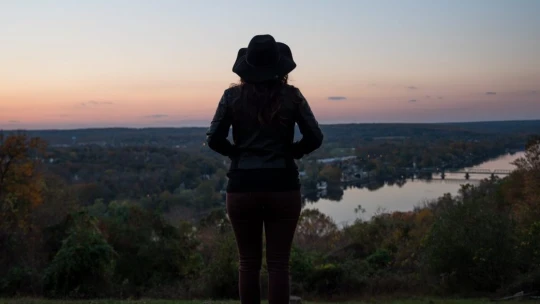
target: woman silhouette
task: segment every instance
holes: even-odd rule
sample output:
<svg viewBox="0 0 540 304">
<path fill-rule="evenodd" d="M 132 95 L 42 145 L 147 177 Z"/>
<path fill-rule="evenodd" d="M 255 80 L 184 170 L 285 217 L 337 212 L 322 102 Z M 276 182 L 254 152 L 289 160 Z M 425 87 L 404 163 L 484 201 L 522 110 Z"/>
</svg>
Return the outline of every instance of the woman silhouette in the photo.
<svg viewBox="0 0 540 304">
<path fill-rule="evenodd" d="M 231 164 L 229 169 L 226 202 L 227 210 L 235 235 L 239 252 L 239 290 L 242 304 L 260 303 L 260 273 L 262 257 L 263 226 L 266 238 L 266 255 L 269 277 L 269 304 L 284 304 L 289 302 L 289 258 L 294 234 L 301 210 L 300 184 L 295 159 L 299 159 L 320 147 L 323 135 L 307 101 L 298 89 L 287 84 L 288 74 L 296 68 L 290 48 L 286 44 L 276 42 L 271 35 L 256 35 L 250 42 L 247 48 L 240 49 L 232 70 L 240 77 L 240 83 L 224 91 L 207 134 L 207 144 L 213 150 L 230 158 Z M 303 139 L 294 142 L 295 124 L 297 123 Z M 232 124 L 233 144 L 227 139 Z"/>
</svg>

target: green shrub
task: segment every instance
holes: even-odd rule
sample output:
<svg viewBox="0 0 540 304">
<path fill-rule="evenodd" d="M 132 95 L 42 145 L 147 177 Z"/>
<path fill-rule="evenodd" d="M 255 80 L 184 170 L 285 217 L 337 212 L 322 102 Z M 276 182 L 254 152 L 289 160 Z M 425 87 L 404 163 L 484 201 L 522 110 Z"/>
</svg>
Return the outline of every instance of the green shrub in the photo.
<svg viewBox="0 0 540 304">
<path fill-rule="evenodd" d="M 118 254 L 118 259 L 115 269 L 115 282 L 122 285 L 119 291 L 126 296 L 140 293 L 151 288 L 164 288 L 164 285 L 176 285 L 180 282 L 193 276 L 198 272 L 201 265 L 195 250 L 198 244 L 193 234 L 192 225 L 185 223 L 177 227 L 167 224 L 162 216 L 155 214 L 140 207 L 129 203 L 115 203 L 109 206 L 108 216 L 104 220 L 104 225 L 109 235 L 109 242 Z"/>
<path fill-rule="evenodd" d="M 435 222 L 426 240 L 426 255 L 428 264 L 433 274 L 447 278 L 448 287 L 452 289 L 466 289 L 478 291 L 493 291 L 500 287 L 514 275 L 515 245 L 511 222 L 504 213 L 497 212 L 488 197 L 479 200 L 474 193 L 468 193 L 469 200 L 457 201 L 453 205 L 446 208 Z"/>
<path fill-rule="evenodd" d="M 113 248 L 109 245 L 100 231 L 95 225 L 94 221 L 85 214 L 80 214 L 74 218 L 73 225 L 70 230 L 60 249 L 56 254 L 52 262 L 45 271 L 44 280 L 45 289 L 48 294 L 53 296 L 91 297 L 102 296 L 108 292 L 113 274 L 115 254 Z"/>
<path fill-rule="evenodd" d="M 390 252 L 388 250 L 384 249 L 379 249 L 365 259 L 367 260 L 366 261 L 372 268 L 377 269 L 383 269 L 387 267 L 391 262 L 392 260 L 392 256 Z"/>
<path fill-rule="evenodd" d="M 537 269 L 530 272 L 521 275 L 513 282 L 501 290 L 501 295 L 512 295 L 522 291 L 526 293 L 533 292 L 537 292 L 540 285 L 540 269 Z"/>
<path fill-rule="evenodd" d="M 233 233 L 227 233 L 217 240 L 216 249 L 214 256 L 205 266 L 204 270 L 202 272 L 200 284 L 203 286 L 203 293 L 205 297 L 210 297 L 213 299 L 231 299 L 238 298 L 238 281 L 239 277 L 238 266 L 238 256 L 236 244 Z"/>
<path fill-rule="evenodd" d="M 317 294 L 317 295 L 325 297 L 327 296 L 330 297 L 334 295 L 340 291 L 340 288 L 344 278 L 345 273 L 343 269 L 340 265 L 332 264 L 326 264 L 315 267 L 309 281 L 309 289 Z"/>
<path fill-rule="evenodd" d="M 342 292 L 350 294 L 361 294 L 365 289 L 368 285 L 370 281 L 370 277 L 372 270 L 369 264 L 364 260 L 356 259 L 351 260 L 345 260 L 341 266 L 343 270 L 343 281 L 340 288 Z"/>
<path fill-rule="evenodd" d="M 366 285 L 364 294 L 371 296 L 378 296 L 382 294 L 386 295 L 405 294 L 412 294 L 416 292 L 420 289 L 419 285 L 419 281 L 415 274 L 404 274 L 392 272 L 381 272 L 369 278 Z"/>
<path fill-rule="evenodd" d="M 28 268 L 16 266 L 9 268 L 6 274 L 0 277 L 0 294 L 2 295 L 13 296 L 25 291 L 28 291 L 28 285 L 32 283 L 34 278 L 34 271 Z"/>
<path fill-rule="evenodd" d="M 314 257 L 309 253 L 295 246 L 294 245 L 291 251 L 290 265 L 291 287 L 291 292 L 295 294 L 300 294 L 306 291 L 307 286 L 306 285 L 313 273 L 314 269 Z"/>
<path fill-rule="evenodd" d="M 539 221 L 532 224 L 525 232 L 521 237 L 519 246 L 520 252 L 520 258 L 521 268 L 525 271 L 540 269 L 540 221 Z"/>
</svg>

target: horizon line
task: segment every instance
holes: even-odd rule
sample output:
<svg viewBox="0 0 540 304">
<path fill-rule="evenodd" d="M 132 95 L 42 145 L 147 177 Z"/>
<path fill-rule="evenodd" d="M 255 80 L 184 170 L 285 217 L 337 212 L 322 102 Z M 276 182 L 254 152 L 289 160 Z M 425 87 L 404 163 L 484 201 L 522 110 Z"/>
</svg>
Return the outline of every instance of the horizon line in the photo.
<svg viewBox="0 0 540 304">
<path fill-rule="evenodd" d="M 485 120 L 463 121 L 430 122 L 357 122 L 323 123 L 318 124 L 322 126 L 357 125 L 433 125 L 456 124 L 485 123 L 517 122 L 529 122 L 540 121 L 540 119 L 511 119 L 507 120 Z M 120 130 L 118 129 L 134 130 L 157 129 L 198 129 L 207 128 L 210 126 L 163 126 L 155 127 L 151 126 L 145 127 L 129 127 L 112 126 L 108 127 L 91 127 L 69 128 L 42 128 L 30 129 L 26 128 L 12 129 L 4 129 L 0 128 L 0 132 L 12 132 L 53 131 L 67 131 L 90 130 L 109 130 L 113 129 Z"/>
</svg>

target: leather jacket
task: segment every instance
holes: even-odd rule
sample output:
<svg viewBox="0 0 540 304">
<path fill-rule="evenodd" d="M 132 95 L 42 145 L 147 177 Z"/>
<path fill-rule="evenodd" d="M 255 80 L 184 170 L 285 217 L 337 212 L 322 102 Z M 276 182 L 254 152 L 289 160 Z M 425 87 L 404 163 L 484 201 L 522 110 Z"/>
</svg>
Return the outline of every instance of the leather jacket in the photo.
<svg viewBox="0 0 540 304">
<path fill-rule="evenodd" d="M 283 88 L 284 97 L 278 113 L 280 122 L 276 124 L 266 125 L 247 125 L 234 117 L 233 105 L 236 100 L 235 95 L 238 90 L 232 88 L 226 89 L 220 100 L 210 126 L 207 132 L 207 144 L 213 150 L 231 159 L 231 170 L 238 169 L 291 168 L 298 169 L 293 159 L 299 159 L 320 147 L 323 140 L 323 135 L 316 119 L 307 101 L 298 89 L 288 85 Z M 294 136 L 295 124 L 298 124 L 302 139 L 294 143 Z M 233 144 L 227 139 L 232 124 Z"/>
</svg>

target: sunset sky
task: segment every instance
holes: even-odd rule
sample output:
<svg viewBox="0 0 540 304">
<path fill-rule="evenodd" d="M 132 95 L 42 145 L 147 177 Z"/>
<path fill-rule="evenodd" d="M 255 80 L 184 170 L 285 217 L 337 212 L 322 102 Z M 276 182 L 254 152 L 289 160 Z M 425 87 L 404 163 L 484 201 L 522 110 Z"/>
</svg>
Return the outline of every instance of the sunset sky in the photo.
<svg viewBox="0 0 540 304">
<path fill-rule="evenodd" d="M 302 89 L 320 123 L 366 122 L 426 122 L 531 119 L 540 119 L 540 0 L 409 0 L 346 1 L 334 0 L 211 1 L 61 0 L 0 0 L 0 129 L 41 128 L 188 126 L 207 126 L 224 89 L 238 78 L 231 70 L 238 49 L 247 45 L 253 35 L 269 33 L 290 46 L 298 66 L 290 75 L 291 83 Z"/>
</svg>

